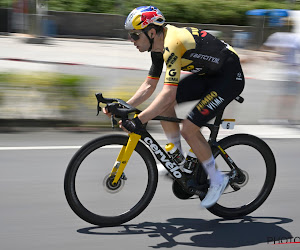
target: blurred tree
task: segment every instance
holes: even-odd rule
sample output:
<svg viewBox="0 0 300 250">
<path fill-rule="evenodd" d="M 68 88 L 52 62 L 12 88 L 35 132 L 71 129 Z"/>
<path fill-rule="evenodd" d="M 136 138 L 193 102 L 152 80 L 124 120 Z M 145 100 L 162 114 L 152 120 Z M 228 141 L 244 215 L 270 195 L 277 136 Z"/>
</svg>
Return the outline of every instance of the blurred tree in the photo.
<svg viewBox="0 0 300 250">
<path fill-rule="evenodd" d="M 245 12 L 252 9 L 262 9 L 287 8 L 300 9 L 300 1 L 292 0 L 228 0 L 224 1 L 212 0 L 196 0 L 190 1 L 174 0 L 125 0 L 49 0 L 49 10 L 87 12 L 120 14 L 126 16 L 131 10 L 138 6 L 147 5 L 154 5 L 161 9 L 168 21 L 172 22 L 203 23 L 226 24 L 246 25 L 246 19 Z M 10 6 L 14 0 L 0 0 L 0 7 L 6 7 Z"/>
</svg>

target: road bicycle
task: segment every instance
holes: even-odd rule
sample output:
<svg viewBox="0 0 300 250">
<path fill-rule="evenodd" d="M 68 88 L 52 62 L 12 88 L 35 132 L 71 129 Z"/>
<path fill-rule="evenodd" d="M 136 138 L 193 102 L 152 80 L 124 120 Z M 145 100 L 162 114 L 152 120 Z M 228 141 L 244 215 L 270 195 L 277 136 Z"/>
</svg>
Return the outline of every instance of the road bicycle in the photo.
<svg viewBox="0 0 300 250">
<path fill-rule="evenodd" d="M 186 174 L 171 158 L 154 138 L 150 134 L 145 127 L 140 134 L 131 133 L 127 135 L 116 133 L 105 135 L 88 142 L 77 151 L 70 161 L 65 174 L 64 187 L 66 198 L 72 210 L 82 219 L 89 223 L 101 226 L 116 226 L 129 221 L 136 217 L 148 206 L 156 191 L 158 180 L 157 162 L 161 163 L 173 179 L 172 190 L 176 197 L 183 200 L 189 200 L 197 198 L 204 199 L 209 187 L 209 179 L 199 163 L 192 174 Z M 218 141 L 217 138 L 221 124 L 228 128 L 232 125 L 232 120 L 222 119 L 224 110 L 216 116 L 213 123 L 204 124 L 210 131 L 209 141 L 218 169 L 229 176 L 229 183 L 223 194 L 217 203 L 208 209 L 214 215 L 228 219 L 240 218 L 249 214 L 261 206 L 269 195 L 274 185 L 276 174 L 276 162 L 270 147 L 260 138 L 247 134 L 233 134 Z M 128 119 L 129 114 L 137 114 L 141 111 L 129 105 L 121 99 L 109 98 L 104 98 L 101 93 L 96 93 L 98 114 L 101 110 L 100 104 L 104 103 L 111 114 L 112 127 L 117 124 L 115 118 Z M 180 123 L 182 119 L 170 117 L 157 116 L 152 120 L 175 122 Z M 239 95 L 235 100 L 242 103 L 244 99 Z"/>
</svg>

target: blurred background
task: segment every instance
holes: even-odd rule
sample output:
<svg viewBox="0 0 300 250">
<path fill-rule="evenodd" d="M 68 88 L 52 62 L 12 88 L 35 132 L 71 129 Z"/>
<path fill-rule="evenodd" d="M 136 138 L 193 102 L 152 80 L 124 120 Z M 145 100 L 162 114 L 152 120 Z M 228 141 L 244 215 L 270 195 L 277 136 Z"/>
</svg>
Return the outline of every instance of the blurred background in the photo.
<svg viewBox="0 0 300 250">
<path fill-rule="evenodd" d="M 179 27 L 192 26 L 204 29 L 233 46 L 240 56 L 246 78 L 246 87 L 242 95 L 245 99 L 245 104 L 231 103 L 226 111 L 227 118 L 236 118 L 238 124 L 300 124 L 299 98 L 299 89 L 300 11 L 300 1 L 293 0 L 271 1 L 267 0 L 247 1 L 234 0 L 230 1 L 200 0 L 189 2 L 177 0 L 164 1 L 106 0 L 0 0 L 0 127 L 20 127 L 33 126 L 60 127 L 64 126 L 86 128 L 98 126 L 108 126 L 110 120 L 102 116 L 96 117 L 96 100 L 94 96 L 95 92 L 101 92 L 107 97 L 115 97 L 127 100 L 144 80 L 151 65 L 150 54 L 138 52 L 128 39 L 127 34 L 123 27 L 126 16 L 134 7 L 151 4 L 157 6 L 164 14 L 168 22 Z M 178 115 L 184 117 L 193 102 L 177 108 Z M 163 84 L 162 79 L 156 93 L 160 90 Z M 140 108 L 145 108 L 153 98 Z"/>
<path fill-rule="evenodd" d="M 175 0 L 125 0 L 0 0 L 0 193 L 1 249 L 9 250 L 66 249 L 108 249 L 115 246 L 121 249 L 162 249 L 183 250 L 195 247 L 225 249 L 243 247 L 262 250 L 270 248 L 270 236 L 285 242 L 289 239 L 299 240 L 300 225 L 298 196 L 299 192 L 299 140 L 300 136 L 299 67 L 300 1 L 274 0 L 195 0 L 191 1 Z M 242 95 L 245 99 L 243 105 L 233 101 L 226 110 L 224 118 L 235 118 L 237 125 L 234 130 L 220 129 L 220 139 L 232 133 L 249 133 L 264 139 L 273 150 L 277 164 L 277 177 L 274 189 L 263 207 L 252 214 L 239 220 L 223 220 L 200 208 L 198 199 L 180 200 L 173 196 L 170 179 L 160 175 L 158 189 L 152 202 L 142 215 L 122 227 L 98 228 L 84 222 L 73 213 L 67 204 L 63 190 L 63 179 L 67 165 L 74 154 L 82 145 L 102 134 L 112 133 L 109 117 L 102 115 L 97 116 L 95 93 L 102 92 L 105 97 L 115 97 L 128 100 L 146 77 L 151 64 L 150 54 L 139 52 L 128 39 L 124 26 L 125 18 L 134 7 L 151 4 L 157 6 L 164 14 L 168 22 L 177 26 L 192 26 L 204 29 L 233 46 L 239 54 L 246 79 L 246 85 Z M 168 140 L 153 120 L 149 124 L 152 136 L 163 146 Z M 253 154 L 241 148 L 238 156 L 258 174 L 259 170 L 253 162 Z M 188 103 L 177 107 L 178 116 L 183 117 L 195 103 Z M 97 170 L 94 176 L 102 183 L 98 173 L 108 161 L 95 157 Z M 155 95 L 162 89 L 164 72 L 156 90 Z M 250 174 L 250 188 L 258 183 Z M 114 159 L 113 150 L 107 149 L 107 157 Z M 188 152 L 189 146 L 182 139 L 184 152 Z M 153 98 L 139 108 L 145 108 Z M 182 72 L 181 77 L 187 77 L 186 73 Z M 208 131 L 203 134 L 208 137 Z"/>
</svg>

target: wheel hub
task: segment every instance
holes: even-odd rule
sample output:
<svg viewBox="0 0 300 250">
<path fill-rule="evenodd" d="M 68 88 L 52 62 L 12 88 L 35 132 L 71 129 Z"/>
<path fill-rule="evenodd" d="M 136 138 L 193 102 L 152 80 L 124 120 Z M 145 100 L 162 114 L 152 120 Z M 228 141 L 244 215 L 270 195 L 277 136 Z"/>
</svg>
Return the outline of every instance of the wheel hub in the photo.
<svg viewBox="0 0 300 250">
<path fill-rule="evenodd" d="M 111 176 L 111 174 L 109 174 L 105 176 L 103 180 L 103 186 L 106 191 L 110 193 L 116 193 L 120 191 L 121 191 L 125 184 L 125 179 L 121 177 L 118 181 L 117 183 L 113 183 L 115 176 Z"/>
<path fill-rule="evenodd" d="M 243 187 L 248 183 L 249 179 L 249 175 L 246 171 L 242 170 L 243 176 L 239 177 L 237 181 L 234 182 L 234 184 L 240 188 Z"/>
</svg>

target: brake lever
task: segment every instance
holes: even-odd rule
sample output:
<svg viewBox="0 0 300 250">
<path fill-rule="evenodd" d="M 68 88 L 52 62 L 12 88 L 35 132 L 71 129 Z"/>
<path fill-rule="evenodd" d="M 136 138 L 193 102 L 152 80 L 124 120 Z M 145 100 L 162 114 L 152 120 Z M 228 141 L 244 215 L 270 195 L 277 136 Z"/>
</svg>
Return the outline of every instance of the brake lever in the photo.
<svg viewBox="0 0 300 250">
<path fill-rule="evenodd" d="M 100 106 L 100 102 L 98 100 L 97 109 L 97 117 L 99 114 L 101 110 L 102 112 L 102 108 Z"/>
<path fill-rule="evenodd" d="M 114 129 L 115 125 L 117 125 L 118 124 L 116 120 L 115 120 L 113 115 L 111 115 L 111 119 L 112 129 Z"/>
</svg>

